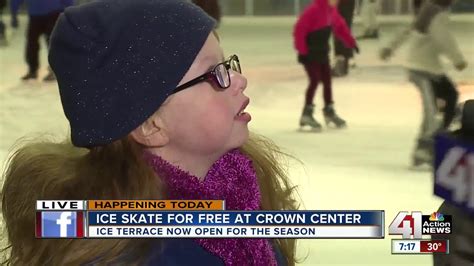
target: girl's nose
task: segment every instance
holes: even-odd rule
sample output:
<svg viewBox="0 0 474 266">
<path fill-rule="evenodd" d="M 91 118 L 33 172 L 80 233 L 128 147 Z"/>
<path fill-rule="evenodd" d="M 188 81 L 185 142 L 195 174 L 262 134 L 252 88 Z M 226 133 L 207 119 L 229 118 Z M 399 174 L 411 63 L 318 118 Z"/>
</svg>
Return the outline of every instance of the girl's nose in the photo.
<svg viewBox="0 0 474 266">
<path fill-rule="evenodd" d="M 241 74 L 237 72 L 231 70 L 230 73 L 231 85 L 229 89 L 232 90 L 233 95 L 237 95 L 238 93 L 242 92 L 246 89 L 247 85 L 247 79 Z"/>
</svg>

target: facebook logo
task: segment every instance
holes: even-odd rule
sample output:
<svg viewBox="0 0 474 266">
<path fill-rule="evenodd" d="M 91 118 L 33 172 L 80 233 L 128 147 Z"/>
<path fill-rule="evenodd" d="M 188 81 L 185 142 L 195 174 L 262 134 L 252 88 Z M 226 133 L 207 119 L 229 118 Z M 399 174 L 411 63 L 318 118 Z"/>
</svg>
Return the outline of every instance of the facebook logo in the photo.
<svg viewBox="0 0 474 266">
<path fill-rule="evenodd" d="M 37 237 L 50 238 L 70 238 L 83 237 L 83 221 L 82 212 L 70 211 L 42 211 L 40 214 L 41 217 L 37 217 L 37 226 Z"/>
</svg>

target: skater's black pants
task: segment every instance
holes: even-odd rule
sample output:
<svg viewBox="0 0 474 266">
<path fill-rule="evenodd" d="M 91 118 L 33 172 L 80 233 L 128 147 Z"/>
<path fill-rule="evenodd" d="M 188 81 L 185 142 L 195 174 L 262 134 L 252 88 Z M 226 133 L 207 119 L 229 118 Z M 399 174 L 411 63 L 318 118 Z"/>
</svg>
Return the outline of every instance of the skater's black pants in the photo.
<svg viewBox="0 0 474 266">
<path fill-rule="evenodd" d="M 339 5 L 338 6 L 338 10 L 341 15 L 344 19 L 345 20 L 348 27 L 351 28 L 353 22 L 353 18 L 355 7 L 355 0 L 347 0 L 343 1 L 340 1 Z M 353 56 L 353 49 L 349 48 L 346 48 L 343 43 L 335 38 L 334 39 L 335 55 L 338 56 L 342 56 L 347 59 L 352 58 Z"/>
<path fill-rule="evenodd" d="M 458 92 L 455 86 L 451 80 L 446 76 L 442 76 L 432 80 L 432 85 L 434 92 L 434 94 L 437 99 L 441 99 L 445 102 L 443 122 L 443 127 L 447 129 L 452 122 L 455 116 L 456 112 L 456 108 L 458 100 Z"/>
<path fill-rule="evenodd" d="M 39 64 L 39 54 L 40 44 L 39 40 L 41 35 L 45 35 L 47 44 L 49 45 L 49 40 L 50 36 L 60 12 L 56 12 L 45 15 L 37 16 L 30 16 L 27 31 L 27 36 L 26 51 L 25 55 L 27 64 L 28 64 L 30 73 L 38 72 Z"/>
</svg>

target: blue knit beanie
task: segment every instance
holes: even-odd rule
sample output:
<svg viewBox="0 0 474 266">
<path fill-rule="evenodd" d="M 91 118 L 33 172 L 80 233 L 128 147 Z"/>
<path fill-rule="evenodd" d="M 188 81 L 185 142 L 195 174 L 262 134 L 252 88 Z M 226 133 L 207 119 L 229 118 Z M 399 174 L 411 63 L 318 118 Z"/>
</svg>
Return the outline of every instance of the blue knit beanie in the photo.
<svg viewBox="0 0 474 266">
<path fill-rule="evenodd" d="M 50 39 L 49 62 L 57 78 L 63 108 L 71 128 L 71 138 L 74 145 L 80 147 L 91 147 L 107 144 L 126 136 L 152 115 L 173 91 L 190 67 L 215 25 L 215 21 L 200 8 L 183 0 L 100 0 L 83 5 L 67 8 L 59 18 Z"/>
</svg>

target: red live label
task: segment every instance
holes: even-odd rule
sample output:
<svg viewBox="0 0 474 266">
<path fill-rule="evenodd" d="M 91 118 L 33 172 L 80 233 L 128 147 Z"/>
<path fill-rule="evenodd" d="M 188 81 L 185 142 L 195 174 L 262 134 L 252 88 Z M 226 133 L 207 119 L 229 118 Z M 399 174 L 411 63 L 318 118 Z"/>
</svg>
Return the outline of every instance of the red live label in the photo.
<svg viewBox="0 0 474 266">
<path fill-rule="evenodd" d="M 448 244 L 447 240 L 427 240 L 425 241 L 420 241 L 420 252 L 425 253 L 448 253 L 449 249 L 448 248 Z"/>
</svg>

